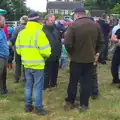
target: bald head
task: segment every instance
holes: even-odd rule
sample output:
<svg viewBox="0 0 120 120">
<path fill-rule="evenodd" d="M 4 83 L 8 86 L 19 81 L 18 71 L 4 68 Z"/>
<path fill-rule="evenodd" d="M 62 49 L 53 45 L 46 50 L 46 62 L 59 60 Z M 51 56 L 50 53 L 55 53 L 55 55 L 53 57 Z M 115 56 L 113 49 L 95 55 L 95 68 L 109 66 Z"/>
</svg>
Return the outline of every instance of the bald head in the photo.
<svg viewBox="0 0 120 120">
<path fill-rule="evenodd" d="M 5 24 L 5 20 L 4 16 L 1 16 L 0 14 L 0 28 L 3 28 Z"/>
</svg>

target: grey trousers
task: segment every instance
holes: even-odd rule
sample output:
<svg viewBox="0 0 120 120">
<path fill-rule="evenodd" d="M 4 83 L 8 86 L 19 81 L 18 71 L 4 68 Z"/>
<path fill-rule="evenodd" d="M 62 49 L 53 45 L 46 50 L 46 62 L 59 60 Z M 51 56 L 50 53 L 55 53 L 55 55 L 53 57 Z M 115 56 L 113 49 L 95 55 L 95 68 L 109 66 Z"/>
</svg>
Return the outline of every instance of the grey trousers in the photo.
<svg viewBox="0 0 120 120">
<path fill-rule="evenodd" d="M 94 65 L 92 71 L 92 78 L 93 82 L 92 85 L 92 95 L 98 95 L 99 92 L 98 87 L 98 82 L 97 69 L 97 65 Z"/>
<path fill-rule="evenodd" d="M 21 60 L 21 56 L 19 55 L 15 52 L 15 64 L 16 62 L 15 69 L 15 81 L 19 82 L 20 78 L 21 78 L 22 72 L 23 71 L 24 77 L 24 81 L 25 79 L 24 66 L 22 66 Z M 23 67 L 23 70 L 22 69 Z"/>
<path fill-rule="evenodd" d="M 6 84 L 7 70 L 7 59 L 3 58 L 0 58 L 0 92 L 6 90 Z"/>
</svg>

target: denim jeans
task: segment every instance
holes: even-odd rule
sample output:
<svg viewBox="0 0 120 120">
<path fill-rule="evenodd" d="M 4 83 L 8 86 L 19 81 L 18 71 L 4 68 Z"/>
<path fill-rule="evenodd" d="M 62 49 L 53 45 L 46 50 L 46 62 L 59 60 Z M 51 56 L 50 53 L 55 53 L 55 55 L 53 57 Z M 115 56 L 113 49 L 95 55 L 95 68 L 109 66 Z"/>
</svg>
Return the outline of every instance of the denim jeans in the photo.
<svg viewBox="0 0 120 120">
<path fill-rule="evenodd" d="M 39 70 L 27 69 L 25 67 L 25 76 L 26 80 L 25 93 L 25 105 L 32 105 L 32 92 L 34 88 L 34 97 L 35 107 L 39 112 L 42 108 L 43 110 L 42 99 L 42 95 L 44 83 L 44 72 L 43 70 Z"/>
<path fill-rule="evenodd" d="M 64 69 L 66 68 L 67 64 L 67 57 L 61 57 L 59 61 L 60 65 L 61 68 Z"/>
</svg>

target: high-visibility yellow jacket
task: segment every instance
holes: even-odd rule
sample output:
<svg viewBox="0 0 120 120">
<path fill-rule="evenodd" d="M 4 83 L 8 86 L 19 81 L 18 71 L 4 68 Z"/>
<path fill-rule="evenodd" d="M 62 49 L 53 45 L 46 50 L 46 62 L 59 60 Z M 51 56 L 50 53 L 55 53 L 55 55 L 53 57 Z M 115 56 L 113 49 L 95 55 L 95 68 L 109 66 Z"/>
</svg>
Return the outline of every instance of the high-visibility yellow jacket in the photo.
<svg viewBox="0 0 120 120">
<path fill-rule="evenodd" d="M 44 69 L 45 61 L 44 59 L 47 57 L 49 57 L 51 53 L 51 48 L 48 40 L 46 36 L 42 30 L 42 27 L 44 27 L 40 24 L 39 23 L 30 21 L 31 22 L 28 22 L 25 28 L 25 29 L 22 30 L 19 34 L 16 41 L 15 46 L 16 44 L 16 49 L 17 53 L 21 56 L 22 63 L 26 69 L 27 68 L 28 68 L 40 70 Z"/>
</svg>

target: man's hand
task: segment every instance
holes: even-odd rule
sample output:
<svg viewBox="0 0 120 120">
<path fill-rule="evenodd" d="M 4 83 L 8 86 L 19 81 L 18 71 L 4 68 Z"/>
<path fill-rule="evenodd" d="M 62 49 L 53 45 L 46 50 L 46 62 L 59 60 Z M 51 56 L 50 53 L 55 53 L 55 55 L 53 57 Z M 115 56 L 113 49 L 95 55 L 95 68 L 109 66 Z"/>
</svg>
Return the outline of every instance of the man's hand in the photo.
<svg viewBox="0 0 120 120">
<path fill-rule="evenodd" d="M 117 41 L 116 46 L 120 46 L 120 40 L 118 40 L 118 43 Z"/>
<path fill-rule="evenodd" d="M 111 42 L 117 43 L 120 41 L 118 40 L 116 35 L 112 35 L 111 40 L 113 41 Z"/>
<path fill-rule="evenodd" d="M 64 39 L 62 37 L 61 42 L 64 43 Z"/>
<path fill-rule="evenodd" d="M 8 41 L 8 45 L 11 46 L 12 46 L 12 42 L 10 41 Z"/>
<path fill-rule="evenodd" d="M 93 65 L 97 65 L 99 57 L 99 53 L 97 53 L 94 58 L 94 61 Z"/>
</svg>

